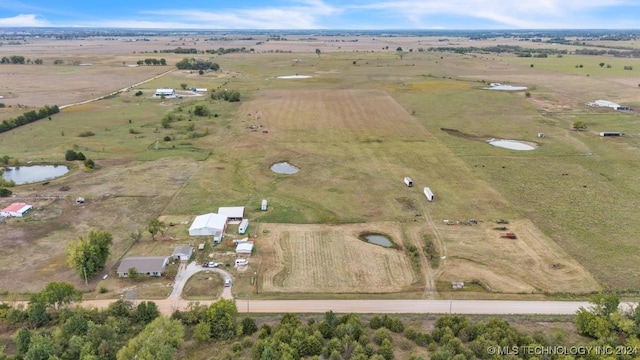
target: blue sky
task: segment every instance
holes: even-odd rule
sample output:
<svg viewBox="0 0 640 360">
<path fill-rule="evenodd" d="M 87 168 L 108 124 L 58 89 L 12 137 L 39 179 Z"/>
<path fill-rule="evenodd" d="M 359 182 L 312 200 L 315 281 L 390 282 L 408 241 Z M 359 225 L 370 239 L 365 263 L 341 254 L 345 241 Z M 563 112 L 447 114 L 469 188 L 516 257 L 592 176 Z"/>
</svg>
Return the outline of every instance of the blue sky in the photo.
<svg viewBox="0 0 640 360">
<path fill-rule="evenodd" d="M 640 0 L 380 0 L 376 1 L 352 0 L 277 0 L 269 1 L 247 0 L 170 1 L 164 0 L 86 0 L 82 1 L 24 0 L 0 0 L 0 27 L 104 27 L 170 29 L 357 29 L 365 30 L 396 29 L 640 29 Z"/>
</svg>

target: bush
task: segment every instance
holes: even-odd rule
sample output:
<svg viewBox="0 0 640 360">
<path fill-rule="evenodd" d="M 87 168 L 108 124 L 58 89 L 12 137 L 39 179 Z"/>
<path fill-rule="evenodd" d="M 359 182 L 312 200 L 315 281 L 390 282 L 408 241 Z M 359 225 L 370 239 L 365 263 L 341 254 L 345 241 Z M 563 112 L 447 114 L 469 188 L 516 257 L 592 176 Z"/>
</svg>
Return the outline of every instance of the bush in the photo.
<svg viewBox="0 0 640 360">
<path fill-rule="evenodd" d="M 171 141 L 171 137 L 170 136 L 166 136 L 162 139 L 167 142 L 170 141 Z"/>
<path fill-rule="evenodd" d="M 135 94 L 135 96 L 139 96 L 143 95 L 143 92 L 139 90 L 139 92 L 138 90 Z"/>
<path fill-rule="evenodd" d="M 0 197 L 10 197 L 12 195 L 12 191 L 9 190 L 5 188 L 0 188 Z"/>
<path fill-rule="evenodd" d="M 84 162 L 85 167 L 89 169 L 93 169 L 95 168 L 95 164 L 93 160 L 90 159 L 86 159 Z"/>
<path fill-rule="evenodd" d="M 95 135 L 96 134 L 91 131 L 86 131 L 81 133 L 77 136 L 82 137 L 90 137 Z"/>
<path fill-rule="evenodd" d="M 373 340 L 377 345 L 381 345 L 385 339 L 386 339 L 391 342 L 392 340 L 392 335 L 390 330 L 386 328 L 382 327 L 381 327 L 374 332 L 373 336 Z"/>
<path fill-rule="evenodd" d="M 69 149 L 71 150 L 67 150 L 65 154 L 65 160 L 69 161 L 73 161 L 77 160 L 77 158 L 78 154 L 73 150 Z"/>
</svg>

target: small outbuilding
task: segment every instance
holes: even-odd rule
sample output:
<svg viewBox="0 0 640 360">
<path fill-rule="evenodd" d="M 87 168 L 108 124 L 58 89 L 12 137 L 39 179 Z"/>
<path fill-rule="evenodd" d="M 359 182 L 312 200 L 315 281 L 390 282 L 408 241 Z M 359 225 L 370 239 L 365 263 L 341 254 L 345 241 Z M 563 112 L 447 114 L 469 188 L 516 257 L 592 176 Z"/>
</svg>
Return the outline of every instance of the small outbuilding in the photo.
<svg viewBox="0 0 640 360">
<path fill-rule="evenodd" d="M 408 187 L 412 187 L 413 185 L 413 180 L 409 177 L 404 177 L 404 182 Z"/>
<path fill-rule="evenodd" d="M 600 136 L 602 137 L 617 136 L 615 137 L 623 136 L 623 133 L 619 132 L 600 132 Z"/>
<path fill-rule="evenodd" d="M 184 245 L 176 247 L 172 254 L 172 256 L 173 260 L 184 261 L 188 261 L 192 255 L 194 251 L 194 247 L 187 245 Z"/>
<path fill-rule="evenodd" d="M 251 254 L 253 250 L 254 244 L 252 241 L 245 241 L 247 242 L 238 243 L 236 249 L 236 253 L 239 254 Z"/>
<path fill-rule="evenodd" d="M 261 211 L 267 211 L 267 200 L 265 199 L 263 199 L 261 203 Z"/>
<path fill-rule="evenodd" d="M 138 274 L 156 277 L 162 276 L 166 267 L 169 263 L 169 257 L 148 256 L 146 257 L 127 257 L 122 260 L 117 270 L 118 277 L 128 277 L 130 269 L 134 268 Z"/>
<path fill-rule="evenodd" d="M 22 202 L 13 203 L 0 211 L 0 216 L 5 217 L 22 217 L 29 211 L 33 208 L 33 206 Z"/>
</svg>

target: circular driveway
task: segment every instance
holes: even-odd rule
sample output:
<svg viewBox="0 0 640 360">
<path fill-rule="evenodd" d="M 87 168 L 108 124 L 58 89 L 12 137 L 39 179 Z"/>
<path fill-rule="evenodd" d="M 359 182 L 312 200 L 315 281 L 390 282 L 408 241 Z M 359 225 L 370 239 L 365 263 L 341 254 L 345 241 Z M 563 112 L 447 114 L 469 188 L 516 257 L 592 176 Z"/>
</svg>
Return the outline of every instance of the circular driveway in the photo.
<svg viewBox="0 0 640 360">
<path fill-rule="evenodd" d="M 224 281 L 228 280 L 232 280 L 231 274 L 224 270 L 219 268 L 207 268 L 197 265 L 195 261 L 192 261 L 187 264 L 183 263 L 180 264 L 173 286 L 172 292 L 167 299 L 172 300 L 177 300 L 181 299 L 181 295 L 184 287 L 189 278 L 199 272 L 206 271 L 211 271 L 219 273 L 223 277 Z M 225 299 L 233 299 L 233 296 L 231 292 L 231 287 L 224 287 L 221 297 Z"/>
</svg>

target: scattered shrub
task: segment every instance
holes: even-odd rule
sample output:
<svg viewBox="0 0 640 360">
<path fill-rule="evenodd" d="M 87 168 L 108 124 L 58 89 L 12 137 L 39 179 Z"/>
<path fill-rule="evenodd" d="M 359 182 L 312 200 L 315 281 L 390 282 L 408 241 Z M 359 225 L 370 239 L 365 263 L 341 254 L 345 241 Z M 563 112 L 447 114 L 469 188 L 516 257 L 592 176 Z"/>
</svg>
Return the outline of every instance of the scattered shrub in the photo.
<svg viewBox="0 0 640 360">
<path fill-rule="evenodd" d="M 96 134 L 91 131 L 85 131 L 81 133 L 77 136 L 82 137 L 90 137 L 95 135 Z"/>
</svg>

